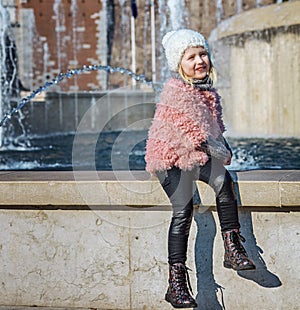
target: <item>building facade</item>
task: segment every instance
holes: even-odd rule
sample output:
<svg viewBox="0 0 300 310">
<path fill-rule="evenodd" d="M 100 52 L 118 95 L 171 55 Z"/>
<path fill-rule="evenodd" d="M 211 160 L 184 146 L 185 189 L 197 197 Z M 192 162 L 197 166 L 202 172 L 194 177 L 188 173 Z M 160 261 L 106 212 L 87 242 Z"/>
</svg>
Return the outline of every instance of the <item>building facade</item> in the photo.
<svg viewBox="0 0 300 310">
<path fill-rule="evenodd" d="M 70 69 L 90 65 L 98 64 L 131 69 L 134 61 L 137 74 L 145 74 L 148 79 L 152 79 L 154 74 L 156 80 L 164 80 L 167 73 L 162 47 L 160 43 L 163 35 L 169 30 L 184 27 L 189 27 L 199 31 L 208 37 L 213 29 L 222 21 L 232 16 L 253 8 L 268 5 L 279 1 L 265 0 L 195 1 L 183 0 L 175 1 L 169 0 L 137 1 L 137 16 L 132 24 L 131 0 L 124 0 L 2 0 L 4 6 L 9 6 L 15 30 L 18 53 L 19 75 L 26 88 L 34 89 L 60 73 Z M 68 92 L 102 90 L 131 85 L 130 79 L 119 74 L 109 75 L 102 71 L 89 73 L 73 78 L 58 85 L 55 90 Z M 133 58 L 132 30 L 133 25 L 135 37 L 134 46 L 135 54 Z M 151 19 L 153 12 L 155 22 L 151 24 Z"/>
</svg>

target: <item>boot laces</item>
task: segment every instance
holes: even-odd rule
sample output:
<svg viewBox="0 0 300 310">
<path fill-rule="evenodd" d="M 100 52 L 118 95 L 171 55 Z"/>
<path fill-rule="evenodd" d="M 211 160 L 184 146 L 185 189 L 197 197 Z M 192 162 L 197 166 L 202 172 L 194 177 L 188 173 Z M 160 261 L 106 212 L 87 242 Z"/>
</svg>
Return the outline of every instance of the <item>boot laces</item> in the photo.
<svg viewBox="0 0 300 310">
<path fill-rule="evenodd" d="M 243 242 L 243 244 L 246 240 L 241 234 L 239 231 L 237 233 L 236 231 L 237 241 L 238 242 L 235 242 L 239 253 L 241 253 L 245 255 L 247 255 L 246 252 L 245 248 L 244 247 L 241 242 Z"/>
<path fill-rule="evenodd" d="M 191 286 L 190 279 L 188 271 L 193 271 L 191 269 L 185 266 L 185 271 L 188 285 L 189 289 L 190 290 L 192 295 L 193 295 L 192 287 Z"/>
<path fill-rule="evenodd" d="M 236 253 L 242 254 L 246 256 L 247 256 L 246 250 L 245 249 L 242 244 L 242 242 L 245 242 L 246 240 L 241 234 L 239 230 L 238 229 L 234 229 L 230 231 L 229 230 L 226 234 L 225 232 L 225 236 L 228 235 L 225 238 L 228 247 L 231 248 L 232 251 L 236 251 Z"/>
<path fill-rule="evenodd" d="M 246 240 L 241 234 L 238 230 L 237 234 L 240 241 L 241 240 L 243 242 L 247 241 Z"/>
<path fill-rule="evenodd" d="M 181 267 L 183 268 L 183 272 L 178 273 L 176 279 L 177 280 L 176 282 L 181 285 L 184 286 L 186 286 L 186 282 L 188 285 L 188 287 L 191 292 L 192 296 L 193 294 L 192 288 L 191 286 L 190 279 L 188 271 L 193 271 L 190 268 L 184 265 Z"/>
</svg>

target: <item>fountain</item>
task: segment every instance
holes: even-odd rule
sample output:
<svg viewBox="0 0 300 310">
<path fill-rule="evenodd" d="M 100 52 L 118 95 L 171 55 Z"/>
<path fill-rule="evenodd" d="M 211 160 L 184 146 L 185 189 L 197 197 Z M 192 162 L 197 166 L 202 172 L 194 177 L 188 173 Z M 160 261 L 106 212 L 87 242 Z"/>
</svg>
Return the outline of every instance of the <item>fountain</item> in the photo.
<svg viewBox="0 0 300 310">
<path fill-rule="evenodd" d="M 223 22 L 232 14 L 240 13 L 243 20 L 247 20 L 246 10 L 273 2 L 273 0 L 199 1 L 145 0 L 145 13 L 157 16 L 151 28 L 155 30 L 150 40 L 150 19 L 137 18 L 136 22 L 137 73 L 130 70 L 131 51 L 125 22 L 129 17 L 118 14 L 119 4 L 124 4 L 123 12 L 128 15 L 128 1 L 98 1 L 76 0 L 60 1 L 75 10 L 76 22 L 66 13 L 65 24 L 77 29 L 76 36 L 62 32 L 62 22 L 47 16 L 55 4 L 59 11 L 59 1 L 41 1 L 15 0 L 29 9 L 22 12 L 23 42 L 19 59 L 21 77 L 31 91 L 23 94 L 2 113 L 0 120 L 0 129 L 7 129 L 23 115 L 23 123 L 30 146 L 22 151 L 5 147 L 0 148 L 1 200 L 0 220 L 1 230 L 0 256 L 2 264 L 0 300 L 2 307 L 33 307 L 120 309 L 166 309 L 170 307 L 163 301 L 163 293 L 166 287 L 166 238 L 171 210 L 159 182 L 143 171 L 130 171 L 144 168 L 144 142 L 153 113 L 157 81 L 163 81 L 168 75 L 158 42 L 165 31 L 171 28 L 170 18 L 176 17 L 173 5 L 179 3 L 178 10 L 184 2 L 189 18 L 180 20 L 184 26 L 203 30 L 206 35 L 210 34 L 213 27 L 222 25 L 210 39 L 216 52 L 216 65 L 220 65 L 223 56 L 226 60 L 224 72 L 220 67 L 219 87 L 225 100 L 226 122 L 232 135 L 241 132 L 245 124 L 232 119 L 228 109 L 232 96 L 235 109 L 239 109 L 238 100 L 230 92 L 231 84 L 237 87 L 241 96 L 250 95 L 244 89 L 246 83 L 238 84 L 239 72 L 247 73 L 241 65 L 244 53 L 249 55 L 254 33 L 260 32 L 233 33 L 234 20 L 230 19 L 229 28 L 224 28 Z M 197 183 L 203 205 L 196 209 L 190 238 L 196 245 L 189 247 L 188 264 L 194 271 L 190 273 L 192 283 L 197 283 L 197 300 L 199 307 L 219 309 L 246 309 L 255 295 L 254 308 L 271 309 L 275 304 L 280 308 L 296 309 L 299 304 L 297 263 L 298 255 L 290 255 L 287 265 L 287 249 L 292 253 L 298 253 L 299 193 L 299 172 L 284 169 L 300 169 L 299 138 L 279 139 L 228 137 L 235 151 L 232 170 L 277 169 L 281 171 L 232 171 L 241 207 L 240 216 L 247 247 L 257 266 L 256 271 L 231 273 L 222 266 L 223 249 L 211 190 L 201 182 Z M 84 31 L 78 20 L 81 15 L 105 32 L 87 30 L 88 38 L 97 33 L 91 41 L 78 44 L 89 55 L 83 58 L 79 49 L 73 54 L 72 50 Z M 59 29 L 60 43 L 48 41 L 45 34 L 33 33 L 34 25 L 40 25 L 36 19 L 47 19 L 46 28 Z M 123 36 L 114 39 L 104 13 L 99 9 L 101 2 L 105 11 L 110 4 L 110 14 L 116 18 L 115 27 Z M 290 25 L 287 30 L 281 28 L 282 36 L 299 37 L 294 26 Z M 269 48 L 269 30 L 254 46 L 261 51 L 260 43 Z M 151 57 L 153 38 L 157 40 L 156 57 Z M 69 67 L 64 67 L 64 61 L 74 60 L 79 62 Z M 276 5 L 280 13 L 281 5 L 297 6 L 297 2 Z M 98 6 L 98 12 L 88 13 L 93 4 Z M 53 46 L 60 51 L 58 58 L 53 57 Z M 33 4 L 37 5 L 35 13 L 27 7 Z M 63 48 L 65 42 L 69 42 L 69 51 Z M 230 292 L 243 292 L 238 298 Z M 88 50 L 97 50 L 98 58 Z M 136 80 L 136 88 L 132 87 L 131 79 Z M 235 56 L 240 58 L 235 69 Z M 299 104 L 289 98 L 289 104 Z M 238 118 L 245 122 L 245 114 Z M 258 73 L 266 77 L 269 72 Z M 39 173 L 31 170 L 48 170 Z M 140 16 L 144 10 L 138 7 Z M 35 51 L 41 57 L 33 57 Z M 1 86 L 1 96 L 5 89 Z M 111 45 L 107 50 L 104 44 Z M 143 1 L 137 1 L 142 7 Z"/>
<path fill-rule="evenodd" d="M 8 67 L 8 61 L 11 59 L 9 54 L 8 54 L 10 47 L 9 45 L 11 41 L 9 32 L 10 28 L 10 21 L 9 14 L 8 10 L 4 8 L 1 0 L 0 5 L 0 41 L 0 76 L 0 117 L 2 118 L 4 114 L 6 109 L 8 109 L 10 105 L 10 101 L 13 94 L 13 87 L 12 85 L 13 81 L 13 77 L 15 74 L 13 66 Z M 3 128 L 0 128 L 0 146 L 4 145 L 4 132 Z M 9 63 L 12 65 L 15 63 L 11 62 Z M 8 72 L 10 68 L 10 72 Z"/>
<path fill-rule="evenodd" d="M 11 18 L 12 14 L 10 10 L 13 5 L 8 1 L 4 6 L 1 0 L 0 5 L 0 20 L 1 24 L 0 33 L 0 76 L 1 80 L 0 87 L 0 117 L 5 119 L 5 114 L 16 105 L 20 97 L 19 94 L 21 90 L 27 90 L 23 85 L 19 78 L 19 72 L 17 48 L 13 26 L 19 26 L 15 20 L 15 17 Z M 12 148 L 17 147 L 21 149 L 28 147 L 25 136 L 26 132 L 23 122 L 24 115 L 21 110 L 18 110 L 19 117 L 17 118 L 6 127 L 0 127 L 0 147 Z"/>
<path fill-rule="evenodd" d="M 258 8 L 234 16 L 224 21 L 211 33 L 210 40 L 215 55 L 217 70 L 219 74 L 218 87 L 223 96 L 224 101 L 225 117 L 229 126 L 228 135 L 238 137 L 299 137 L 300 129 L 298 125 L 300 121 L 299 103 L 300 99 L 299 77 L 300 65 L 298 51 L 300 47 L 300 21 L 299 17 L 300 1 L 277 4 Z"/>
<path fill-rule="evenodd" d="M 24 114 L 24 120 L 19 127 L 23 129 L 33 152 L 40 151 L 39 156 L 45 158 L 42 151 L 49 152 L 43 139 L 48 140 L 50 148 L 58 148 L 71 143 L 80 120 L 90 107 L 94 111 L 88 131 L 92 134 L 99 134 L 96 118 L 102 113 L 110 119 L 109 108 L 113 111 L 118 110 L 116 101 L 125 110 L 110 123 L 111 137 L 106 135 L 105 141 L 116 141 L 119 132 L 130 127 L 136 113 L 142 118 L 150 119 L 154 109 L 153 103 L 146 105 L 142 102 L 154 103 L 154 95 L 149 89 L 159 90 L 159 85 L 155 82 L 158 77 L 163 82 L 169 75 L 164 59 L 161 45 L 156 46 L 160 53 L 151 58 L 152 75 L 147 63 L 147 47 L 143 53 L 144 57 L 143 64 L 144 71 L 151 75 L 153 82 L 144 75 L 126 69 L 128 57 L 128 41 L 126 35 L 129 30 L 126 25 L 128 9 L 125 1 L 119 0 L 119 6 L 122 12 L 120 21 L 123 34 L 121 42 L 121 61 L 125 67 L 108 65 L 87 65 L 61 72 L 68 51 L 65 45 L 65 32 L 69 22 L 74 33 L 68 38 L 72 46 L 71 60 L 72 66 L 79 63 L 80 51 L 76 49 L 82 39 L 76 29 L 83 30 L 78 20 L 80 10 L 78 0 L 69 1 L 72 14 L 71 22 L 66 21 L 67 14 L 59 1 L 53 1 L 54 22 L 56 33 L 57 66 L 55 70 L 60 72 L 50 80 L 47 70 L 51 70 L 51 45 L 42 37 L 43 67 L 44 84 L 17 101 L 11 108 L 2 113 L 0 121 L 0 130 L 6 129 L 12 122 L 20 119 L 17 115 Z M 270 30 L 248 30 L 234 24 L 240 15 L 240 20 L 252 19 L 251 11 L 243 12 L 242 1 L 236 1 L 236 16 L 223 21 L 228 13 L 228 7 L 220 1 L 216 1 L 215 19 L 219 26 L 211 33 L 210 40 L 215 53 L 215 61 L 219 74 L 218 87 L 224 99 L 225 120 L 228 125 L 229 139 L 235 150 L 235 159 L 231 169 L 237 170 L 265 168 L 270 169 L 291 168 L 300 167 L 298 158 L 291 158 L 294 149 L 298 147 L 299 141 L 292 137 L 298 135 L 291 132 L 284 134 L 283 130 L 292 126 L 281 126 L 280 132 L 276 132 L 276 126 L 266 130 L 263 126 L 270 123 L 269 115 L 273 115 L 274 104 L 266 97 L 264 92 L 254 94 L 245 92 L 244 88 L 238 85 L 240 73 L 245 64 L 241 63 L 244 54 L 251 54 L 251 42 L 260 38 L 259 42 L 265 46 L 280 35 L 280 40 L 294 40 L 294 35 L 289 39 L 287 33 L 297 35 L 296 27 L 291 24 L 296 22 L 289 19 L 290 25 L 288 29 L 276 31 L 271 24 Z M 158 14 L 159 28 L 153 20 L 156 13 L 154 1 L 145 1 L 142 38 L 144 46 L 149 46 L 147 29 L 150 25 L 146 18 L 151 16 L 151 50 L 155 49 L 155 36 L 159 41 L 167 30 L 191 26 L 188 17 L 194 7 L 184 7 L 184 1 L 158 0 L 156 9 Z M 104 76 L 98 80 L 109 82 L 114 73 L 123 76 L 121 86 L 125 87 L 122 94 L 110 90 L 96 91 L 80 91 L 79 76 L 93 72 L 98 72 Z M 51 157 L 51 164 L 37 163 L 38 159 L 34 159 L 31 163 L 16 166 L 12 163 L 8 164 L 3 155 L 0 168 L 9 170 L 18 167 L 22 169 L 52 169 L 55 159 Z M 139 163 L 135 168 L 144 170 L 144 142 L 138 141 L 135 151 L 131 152 Z M 278 160 L 270 154 L 264 156 L 263 152 L 270 150 L 270 145 L 277 148 L 282 144 L 287 144 L 282 151 L 282 157 L 289 158 L 291 163 Z M 255 16 L 263 9 L 278 13 L 277 24 L 281 13 L 286 15 L 285 7 L 298 5 L 291 3 L 255 9 Z M 290 140 L 269 140 L 265 148 L 257 146 L 264 143 L 264 139 L 259 141 L 253 138 L 266 136 L 289 136 Z M 262 98 L 254 105 L 266 104 L 257 112 L 249 100 L 244 100 L 242 105 L 238 97 L 249 98 L 254 102 L 255 96 Z M 135 101 L 139 92 L 142 112 L 133 111 L 130 101 Z M 72 169 L 71 163 L 60 162 L 54 169 Z M 57 147 L 53 138 L 58 135 L 68 141 Z M 137 129 L 146 138 L 147 124 L 134 129 L 138 136 Z M 65 88 L 65 81 L 72 81 L 69 92 L 62 92 L 59 87 Z M 96 169 L 111 170 L 109 161 L 106 166 L 101 162 Z M 254 114 L 258 118 L 261 126 L 256 126 L 251 120 Z M 46 102 L 36 102 L 35 98 L 42 93 Z M 211 9 L 206 1 L 202 10 L 208 14 Z M 248 119 L 245 112 L 250 105 L 253 115 Z M 270 79 L 271 70 L 261 75 L 262 79 Z M 11 154 L 15 158 L 24 158 L 24 152 Z M 134 90 L 127 76 L 138 83 Z M 112 63 L 116 61 L 108 51 L 107 59 Z M 238 93 L 231 93 L 232 85 L 237 89 Z M 233 106 L 234 114 L 229 109 L 228 101 Z M 240 115 L 248 120 L 239 123 Z M 273 44 L 266 48 L 271 54 Z M 261 1 L 256 1 L 256 7 L 261 7 Z M 31 21 L 30 29 L 34 29 L 34 21 Z M 234 65 L 237 58 L 240 61 L 238 65 Z M 291 60 L 297 63 L 294 54 Z M 233 33 L 231 29 L 241 29 Z M 159 71 L 155 69 L 157 60 Z M 110 7 L 109 14 L 114 15 Z M 142 85 L 149 87 L 145 91 Z M 263 83 L 259 78 L 256 83 Z M 283 97 L 283 89 L 279 97 Z M 250 86 L 255 89 L 257 84 Z M 128 135 L 133 135 L 132 129 Z M 7 150 L 2 149 L 2 155 Z M 64 152 L 71 151 L 71 147 Z M 245 77 L 247 72 L 243 71 Z"/>
</svg>

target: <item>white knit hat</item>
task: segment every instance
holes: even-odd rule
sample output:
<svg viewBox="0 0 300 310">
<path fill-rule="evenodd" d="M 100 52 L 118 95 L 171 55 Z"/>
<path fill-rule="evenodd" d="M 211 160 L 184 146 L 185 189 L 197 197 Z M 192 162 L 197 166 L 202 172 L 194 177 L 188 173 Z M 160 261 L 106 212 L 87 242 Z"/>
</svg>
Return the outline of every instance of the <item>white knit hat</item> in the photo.
<svg viewBox="0 0 300 310">
<path fill-rule="evenodd" d="M 166 33 L 162 40 L 162 43 L 165 50 L 165 54 L 169 65 L 170 70 L 177 72 L 179 64 L 184 53 L 187 48 L 190 47 L 202 46 L 207 52 L 210 59 L 211 57 L 209 45 L 207 41 L 203 35 L 193 30 L 187 29 L 179 29 L 181 30 L 171 31 Z"/>
</svg>

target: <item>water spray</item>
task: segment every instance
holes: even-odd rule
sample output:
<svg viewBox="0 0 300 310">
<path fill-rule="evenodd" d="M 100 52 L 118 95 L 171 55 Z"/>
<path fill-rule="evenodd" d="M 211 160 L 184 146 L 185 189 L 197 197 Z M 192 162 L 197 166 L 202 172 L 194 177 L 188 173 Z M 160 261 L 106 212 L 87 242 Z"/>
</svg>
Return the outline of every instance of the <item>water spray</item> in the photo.
<svg viewBox="0 0 300 310">
<path fill-rule="evenodd" d="M 6 113 L 0 122 L 0 127 L 5 126 L 6 122 L 10 120 L 14 114 L 21 110 L 25 104 L 29 102 L 35 97 L 42 92 L 55 85 L 59 84 L 62 80 L 70 78 L 76 75 L 82 74 L 84 72 L 96 71 L 100 70 L 105 71 L 108 73 L 114 73 L 118 72 L 130 76 L 134 81 L 139 81 L 151 87 L 154 91 L 158 90 L 152 81 L 147 80 L 144 74 L 139 75 L 128 69 L 120 67 L 115 67 L 99 65 L 92 65 L 86 66 L 86 65 L 81 68 L 71 69 L 64 73 L 61 73 L 49 82 L 48 80 L 46 83 L 30 93 L 28 96 L 21 99 L 17 106 L 10 111 L 11 112 Z"/>
</svg>

